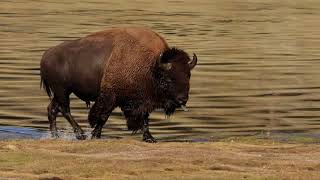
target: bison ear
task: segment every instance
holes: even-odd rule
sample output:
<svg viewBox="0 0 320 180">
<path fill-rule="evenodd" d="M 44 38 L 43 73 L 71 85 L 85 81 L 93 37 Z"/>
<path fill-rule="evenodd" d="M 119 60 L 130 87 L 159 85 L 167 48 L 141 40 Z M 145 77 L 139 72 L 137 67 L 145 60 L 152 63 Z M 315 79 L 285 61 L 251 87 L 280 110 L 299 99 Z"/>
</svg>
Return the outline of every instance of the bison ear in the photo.
<svg viewBox="0 0 320 180">
<path fill-rule="evenodd" d="M 196 66 L 197 62 L 197 57 L 195 53 L 193 53 L 193 59 L 192 60 L 188 62 L 190 70 L 191 70 Z"/>
<path fill-rule="evenodd" d="M 166 63 L 162 62 L 162 60 L 163 54 L 161 53 L 157 60 L 157 66 L 164 70 L 170 70 L 172 67 L 172 63 Z"/>
</svg>

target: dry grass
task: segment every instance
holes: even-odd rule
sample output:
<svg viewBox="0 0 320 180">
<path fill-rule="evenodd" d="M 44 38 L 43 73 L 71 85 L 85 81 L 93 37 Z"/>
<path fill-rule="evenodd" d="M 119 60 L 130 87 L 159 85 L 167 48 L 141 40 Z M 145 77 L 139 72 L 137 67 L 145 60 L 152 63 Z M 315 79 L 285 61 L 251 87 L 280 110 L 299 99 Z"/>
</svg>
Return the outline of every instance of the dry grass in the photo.
<svg viewBox="0 0 320 180">
<path fill-rule="evenodd" d="M 150 144 L 130 139 L 124 139 L 122 140 L 67 141 L 59 140 L 28 140 L 0 141 L 0 177 L 8 178 L 35 179 L 148 179 L 318 179 L 320 176 L 320 145 L 316 144 L 294 144 L 276 143 L 269 141 L 251 141 L 243 140 L 219 142 L 193 143 L 164 143 Z"/>
</svg>

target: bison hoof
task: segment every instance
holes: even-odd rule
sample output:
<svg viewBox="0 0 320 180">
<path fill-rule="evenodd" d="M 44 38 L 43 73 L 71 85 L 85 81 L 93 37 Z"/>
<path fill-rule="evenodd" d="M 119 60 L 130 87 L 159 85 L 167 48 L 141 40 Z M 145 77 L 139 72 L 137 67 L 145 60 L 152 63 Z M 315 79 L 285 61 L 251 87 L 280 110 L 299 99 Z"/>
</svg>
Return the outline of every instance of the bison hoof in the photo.
<svg viewBox="0 0 320 180">
<path fill-rule="evenodd" d="M 86 135 L 82 134 L 77 134 L 76 137 L 78 140 L 84 140 L 88 137 Z"/>
<path fill-rule="evenodd" d="M 92 134 L 91 139 L 100 139 L 101 137 L 101 131 L 95 129 L 95 130 L 92 131 Z"/>
<path fill-rule="evenodd" d="M 100 139 L 102 137 L 100 136 L 93 135 L 92 134 L 91 139 Z"/>
<path fill-rule="evenodd" d="M 146 142 L 151 143 L 157 143 L 157 141 L 153 138 L 149 138 L 147 139 L 142 139 Z"/>
<path fill-rule="evenodd" d="M 143 141 L 150 143 L 156 143 L 157 142 L 155 138 L 153 138 L 150 134 L 149 136 L 145 136 L 143 137 Z"/>
<path fill-rule="evenodd" d="M 51 138 L 55 139 L 59 138 L 58 132 L 51 132 Z"/>
</svg>

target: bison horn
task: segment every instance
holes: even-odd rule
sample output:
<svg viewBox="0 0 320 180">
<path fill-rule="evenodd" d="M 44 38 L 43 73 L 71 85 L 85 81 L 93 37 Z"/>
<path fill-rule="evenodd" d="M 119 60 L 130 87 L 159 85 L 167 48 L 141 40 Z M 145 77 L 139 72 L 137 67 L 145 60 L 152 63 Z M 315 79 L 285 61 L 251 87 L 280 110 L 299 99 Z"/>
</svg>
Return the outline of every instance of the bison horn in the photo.
<svg viewBox="0 0 320 180">
<path fill-rule="evenodd" d="M 194 68 L 196 66 L 197 62 L 197 57 L 195 53 L 193 53 L 193 58 L 190 62 L 189 60 L 189 64 L 190 70 Z"/>
<path fill-rule="evenodd" d="M 171 69 L 172 65 L 171 63 L 163 63 L 162 60 L 162 53 L 161 53 L 157 60 L 157 65 L 162 69 L 166 70 L 170 70 Z"/>
</svg>

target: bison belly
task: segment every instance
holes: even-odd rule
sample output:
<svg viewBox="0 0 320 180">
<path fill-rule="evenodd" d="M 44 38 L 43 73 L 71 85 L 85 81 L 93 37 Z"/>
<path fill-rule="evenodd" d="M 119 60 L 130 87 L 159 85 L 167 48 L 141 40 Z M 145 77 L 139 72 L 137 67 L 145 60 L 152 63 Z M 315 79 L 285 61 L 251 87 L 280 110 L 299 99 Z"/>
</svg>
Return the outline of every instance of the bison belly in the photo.
<svg viewBox="0 0 320 180">
<path fill-rule="evenodd" d="M 105 67 L 106 62 L 111 54 L 112 48 L 112 44 L 111 40 L 95 41 L 91 41 L 86 39 L 79 43 L 79 48 L 69 50 L 71 52 L 67 54 L 73 55 L 71 61 L 72 66 L 68 67 L 71 75 L 70 81 L 71 89 L 74 94 L 81 99 L 85 101 L 95 101 L 99 94 L 101 81 Z"/>
</svg>

